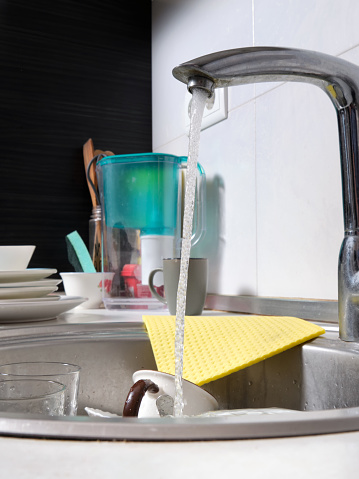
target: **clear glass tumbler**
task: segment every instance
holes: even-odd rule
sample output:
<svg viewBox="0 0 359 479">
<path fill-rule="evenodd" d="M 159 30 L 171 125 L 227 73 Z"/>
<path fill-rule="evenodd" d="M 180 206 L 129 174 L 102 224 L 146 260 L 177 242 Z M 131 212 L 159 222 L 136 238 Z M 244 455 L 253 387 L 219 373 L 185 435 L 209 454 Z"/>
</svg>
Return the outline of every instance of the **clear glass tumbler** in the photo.
<svg viewBox="0 0 359 479">
<path fill-rule="evenodd" d="M 65 395 L 66 387 L 62 384 L 54 381 L 33 379 L 18 379 L 14 380 L 0 380 L 0 412 L 6 412 L 28 414 L 37 414 L 51 416 L 60 416 L 64 415 Z"/>
<path fill-rule="evenodd" d="M 5 379 L 39 379 L 56 381 L 66 386 L 65 397 L 64 416 L 73 416 L 77 414 L 77 404 L 81 366 L 79 366 L 72 364 L 56 362 L 23 362 L 21 363 L 15 363 L 0 365 L 0 380 Z"/>
</svg>

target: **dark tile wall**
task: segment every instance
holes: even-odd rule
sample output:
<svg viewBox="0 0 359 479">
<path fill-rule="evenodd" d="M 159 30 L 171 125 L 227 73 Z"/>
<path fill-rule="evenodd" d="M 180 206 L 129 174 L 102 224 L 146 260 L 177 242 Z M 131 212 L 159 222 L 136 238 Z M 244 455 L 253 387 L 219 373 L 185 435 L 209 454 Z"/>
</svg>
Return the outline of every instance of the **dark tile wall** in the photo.
<svg viewBox="0 0 359 479">
<path fill-rule="evenodd" d="M 88 222 L 91 211 L 91 203 L 84 171 L 82 147 L 88 138 L 93 138 L 95 148 L 112 150 L 117 154 L 152 151 L 151 112 L 151 1 L 91 0 L 0 0 L 0 244 L 34 244 L 38 246 L 29 267 L 53 267 L 61 271 L 73 270 L 67 259 L 65 236 L 76 229 L 88 243 Z"/>
</svg>

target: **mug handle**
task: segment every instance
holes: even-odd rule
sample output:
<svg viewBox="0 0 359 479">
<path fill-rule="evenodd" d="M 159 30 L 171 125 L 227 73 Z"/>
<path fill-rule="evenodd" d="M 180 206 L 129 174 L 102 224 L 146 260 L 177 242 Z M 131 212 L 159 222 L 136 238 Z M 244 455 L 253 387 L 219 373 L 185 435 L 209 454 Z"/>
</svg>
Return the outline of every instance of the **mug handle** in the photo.
<svg viewBox="0 0 359 479">
<path fill-rule="evenodd" d="M 163 297 L 159 295 L 155 288 L 153 284 L 154 277 L 157 272 L 163 272 L 163 268 L 157 268 L 153 270 L 152 270 L 150 274 L 149 275 L 148 282 L 150 290 L 153 296 L 157 298 L 160 301 L 165 304 L 167 304 L 167 301 Z"/>
<path fill-rule="evenodd" d="M 143 397 L 147 391 L 154 393 L 159 392 L 159 388 L 157 384 L 156 384 L 150 380 L 145 379 L 141 379 L 134 384 L 131 388 L 127 396 L 123 410 L 123 417 L 137 417 Z"/>
</svg>

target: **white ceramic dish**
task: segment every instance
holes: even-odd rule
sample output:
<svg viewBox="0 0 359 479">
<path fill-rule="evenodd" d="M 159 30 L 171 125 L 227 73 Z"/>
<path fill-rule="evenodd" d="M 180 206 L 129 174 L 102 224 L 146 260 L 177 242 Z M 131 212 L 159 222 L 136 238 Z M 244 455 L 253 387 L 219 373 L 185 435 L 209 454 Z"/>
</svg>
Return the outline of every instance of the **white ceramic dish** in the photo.
<svg viewBox="0 0 359 479">
<path fill-rule="evenodd" d="M 293 410 L 277 408 L 265 408 L 261 409 L 248 409 L 226 410 L 222 410 L 212 411 L 195 416 L 198 417 L 204 417 L 202 418 L 210 417 L 233 416 L 263 415 L 268 415 L 288 413 L 297 413 L 302 411 Z M 93 408 L 85 407 L 85 410 L 89 417 L 95 417 L 106 418 L 121 417 L 119 415 Z"/>
<path fill-rule="evenodd" d="M 23 287 L 17 288 L 13 287 L 0 289 L 0 300 L 5 299 L 16 299 L 33 298 L 37 298 L 42 297 L 55 291 L 57 291 L 57 286 L 52 286 L 48 287 L 47 286 L 43 287 Z"/>
<path fill-rule="evenodd" d="M 201 414 L 197 417 L 210 417 L 233 416 L 245 416 L 270 415 L 279 414 L 294 413 L 305 412 L 303 411 L 294 410 L 272 407 L 274 408 L 261 408 L 255 409 L 257 408 L 244 409 L 224 410 L 212 411 L 205 413 Z"/>
<path fill-rule="evenodd" d="M 16 282 L 4 283 L 0 283 L 0 290 L 1 288 L 28 287 L 55 287 L 63 281 L 60 279 L 40 279 L 42 280 L 34 281 L 29 281 L 21 282 L 23 281 Z"/>
<path fill-rule="evenodd" d="M 56 269 L 40 268 L 35 268 L 33 269 L 29 269 L 18 271 L 0 271 L 0 283 L 5 283 L 27 281 L 33 281 L 40 280 L 58 272 Z"/>
<path fill-rule="evenodd" d="M 35 321 L 40 321 L 54 319 L 60 314 L 70 310 L 77 306 L 86 300 L 86 298 L 78 297 L 61 296 L 58 301 L 28 301 L 0 302 L 0 323 L 24 322 Z"/>
<path fill-rule="evenodd" d="M 159 417 L 160 415 L 157 405 L 157 400 L 160 396 L 165 395 L 175 398 L 175 376 L 173 375 L 153 370 L 139 370 L 133 373 L 132 378 L 134 383 L 142 379 L 151 381 L 158 386 L 158 391 L 145 394 L 140 402 L 138 414 L 138 418 L 147 417 Z M 210 393 L 193 383 L 183 379 L 182 382 L 183 387 L 184 403 L 183 414 L 186 416 L 195 416 L 210 411 L 218 410 L 218 404 L 215 398 Z M 136 397 L 133 393 L 130 397 L 134 398 Z M 131 398 L 130 404 L 134 402 Z M 124 414 L 125 416 L 125 407 Z"/>
<path fill-rule="evenodd" d="M 11 245 L 7 246 L 0 246 L 0 271 L 15 270 L 21 270 L 26 269 L 28 265 L 35 249 L 34 245 Z"/>
<path fill-rule="evenodd" d="M 60 299 L 60 295 L 52 294 L 43 297 L 35 298 L 28 298 L 18 299 L 20 298 L 14 299 L 4 299 L 0 300 L 0 305 L 6 304 L 9 303 L 11 304 L 21 302 L 36 302 L 53 301 L 57 301 Z"/>
<path fill-rule="evenodd" d="M 88 416 L 92 417 L 109 418 L 120 417 L 122 416 L 108 412 L 103 411 L 98 409 L 87 407 L 84 408 Z"/>
<path fill-rule="evenodd" d="M 86 297 L 87 301 L 80 305 L 78 309 L 95 309 L 100 307 L 102 303 L 103 291 L 103 275 L 105 278 L 105 287 L 110 289 L 114 273 L 104 273 L 98 272 L 94 273 L 74 272 L 68 273 L 59 273 L 62 278 L 66 294 L 72 296 L 79 296 Z"/>
</svg>

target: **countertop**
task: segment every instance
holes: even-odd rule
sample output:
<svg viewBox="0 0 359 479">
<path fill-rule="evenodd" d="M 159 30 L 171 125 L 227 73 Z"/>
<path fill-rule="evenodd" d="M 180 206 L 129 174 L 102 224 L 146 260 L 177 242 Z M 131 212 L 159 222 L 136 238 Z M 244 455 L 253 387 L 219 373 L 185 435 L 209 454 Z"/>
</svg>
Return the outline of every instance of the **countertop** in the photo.
<svg viewBox="0 0 359 479">
<path fill-rule="evenodd" d="M 240 477 L 248 479 L 282 479 L 311 478 L 322 479 L 357 478 L 359 463 L 359 432 L 340 434 L 292 438 L 256 440 L 172 443 L 110 442 L 41 440 L 37 439 L 0 438 L 1 476 L 5 478 L 13 477 L 19 479 L 77 478 L 106 479 L 148 478 L 153 479 L 215 478 Z"/>
<path fill-rule="evenodd" d="M 359 432 L 288 438 L 199 442 L 171 442 L 81 441 L 0 437 L 1 476 L 25 479 L 60 478 L 89 478 L 93 479 L 146 477 L 160 479 L 192 477 L 221 478 L 225 477 L 266 478 L 341 478 L 357 477 L 359 466 Z M 125 312 L 98 310 L 76 310 L 63 314 L 53 322 L 64 323 L 76 323 L 98 321 L 118 321 L 125 320 L 141 321 L 140 312 Z M 214 311 L 207 311 L 203 314 L 224 314 Z M 15 323 L 9 327 L 19 327 Z M 167 313 L 163 311 L 155 314 Z"/>
</svg>

